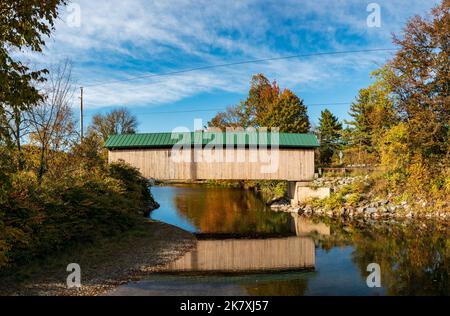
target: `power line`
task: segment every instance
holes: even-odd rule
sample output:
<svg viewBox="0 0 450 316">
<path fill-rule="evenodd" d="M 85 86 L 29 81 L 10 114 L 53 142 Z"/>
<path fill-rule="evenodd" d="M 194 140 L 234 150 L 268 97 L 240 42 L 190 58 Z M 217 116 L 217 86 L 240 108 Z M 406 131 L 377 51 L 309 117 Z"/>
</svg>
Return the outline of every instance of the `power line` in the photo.
<svg viewBox="0 0 450 316">
<path fill-rule="evenodd" d="M 160 111 L 140 112 L 135 112 L 132 114 L 139 115 L 149 115 L 162 114 L 183 113 L 204 112 L 216 111 L 225 110 L 224 107 L 218 107 L 216 108 L 203 109 L 189 110 L 184 110 L 164 111 Z M 308 106 L 322 106 L 343 105 L 348 105 L 352 103 L 353 102 L 339 102 L 335 103 L 318 103 L 305 105 Z M 92 117 L 94 115 L 87 115 L 88 117 Z"/>
<path fill-rule="evenodd" d="M 204 66 L 179 70 L 156 74 L 150 74 L 123 79 L 101 82 L 94 84 L 84 86 L 87 87 L 93 87 L 111 84 L 113 83 L 130 81 L 147 78 L 162 77 L 175 75 L 197 71 L 231 66 L 265 62 L 270 61 L 283 60 L 304 57 L 308 57 L 330 55 L 350 54 L 359 53 L 379 52 L 396 51 L 396 48 L 374 48 L 376 49 L 353 50 L 341 51 L 327 52 L 303 54 L 299 54 L 286 56 L 240 61 L 236 62 Z M 204 112 L 225 110 L 222 106 L 221 108 L 217 108 L 192 110 L 160 111 L 156 112 L 134 113 L 137 115 L 155 115 L 160 114 L 183 113 Z M 329 106 L 342 104 L 350 104 L 353 102 L 340 102 L 342 103 L 316 104 L 310 104 L 307 106 Z M 81 112 L 83 106 L 81 102 Z M 81 116 L 81 122 L 83 120 Z M 152 82 L 148 84 L 154 83 Z"/>
<path fill-rule="evenodd" d="M 85 87 L 93 87 L 111 84 L 114 83 L 130 81 L 147 78 L 159 77 L 176 75 L 191 72 L 216 68 L 256 63 L 271 61 L 290 59 L 305 57 L 346 54 L 360 53 L 377 52 L 396 51 L 396 48 L 377 48 L 375 49 L 353 50 L 342 51 L 326 52 L 318 53 L 300 54 L 287 56 L 267 58 L 258 59 L 241 61 L 236 62 L 219 64 L 203 66 L 198 67 L 179 70 L 156 74 L 150 74 L 122 79 L 108 81 L 96 83 L 89 85 L 85 85 Z"/>
</svg>

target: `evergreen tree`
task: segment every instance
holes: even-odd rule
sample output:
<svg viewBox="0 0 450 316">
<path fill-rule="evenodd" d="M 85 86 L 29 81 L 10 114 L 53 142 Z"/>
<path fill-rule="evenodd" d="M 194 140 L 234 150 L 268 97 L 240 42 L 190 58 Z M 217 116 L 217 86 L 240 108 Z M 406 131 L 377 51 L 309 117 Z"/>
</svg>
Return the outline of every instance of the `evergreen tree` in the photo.
<svg viewBox="0 0 450 316">
<path fill-rule="evenodd" d="M 352 132 L 350 137 L 350 141 L 353 146 L 358 148 L 363 151 L 370 152 L 373 150 L 372 141 L 371 134 L 372 136 L 372 127 L 369 121 L 369 114 L 371 110 L 369 99 L 369 89 L 361 89 L 358 94 L 356 101 L 351 104 L 349 114 L 354 120 L 347 122 L 351 127 Z"/>
<path fill-rule="evenodd" d="M 337 151 L 340 147 L 340 141 L 342 126 L 337 117 L 332 114 L 328 109 L 321 112 L 321 116 L 319 120 L 319 126 L 318 130 L 321 147 L 320 148 L 320 163 L 323 165 L 329 165 L 331 162 L 333 156 Z"/>
<path fill-rule="evenodd" d="M 372 77 L 376 80 L 368 87 L 360 90 L 355 102 L 351 105 L 349 113 L 353 120 L 346 122 L 350 128 L 346 134 L 346 138 L 348 142 L 347 150 L 357 155 L 358 159 L 358 163 L 373 163 L 379 161 L 379 142 L 383 137 L 385 132 L 399 119 L 395 109 L 395 104 L 391 86 L 387 80 L 393 75 L 392 70 L 388 67 L 384 67 L 372 73 Z"/>
</svg>

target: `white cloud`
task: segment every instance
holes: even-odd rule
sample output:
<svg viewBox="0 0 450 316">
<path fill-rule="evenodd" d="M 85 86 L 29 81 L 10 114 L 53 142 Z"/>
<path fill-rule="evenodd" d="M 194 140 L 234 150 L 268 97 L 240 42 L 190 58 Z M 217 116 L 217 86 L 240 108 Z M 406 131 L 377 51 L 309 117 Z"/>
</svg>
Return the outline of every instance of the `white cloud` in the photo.
<svg viewBox="0 0 450 316">
<path fill-rule="evenodd" d="M 368 1 L 312 1 L 269 1 L 247 0 L 238 1 L 176 0 L 142 1 L 73 0 L 81 6 L 81 28 L 71 28 L 64 22 L 66 14 L 62 15 L 53 38 L 48 43 L 48 47 L 42 55 L 26 55 L 36 63 L 47 64 L 67 57 L 73 60 L 75 67 L 74 71 L 80 85 L 139 75 L 249 59 L 273 57 L 318 51 L 352 49 L 363 47 L 391 47 L 390 38 L 392 32 L 398 32 L 410 15 L 426 11 L 438 1 L 427 2 L 417 0 L 377 1 L 382 9 L 382 27 L 378 29 L 368 29 L 366 23 Z M 348 72 L 374 68 L 374 62 L 381 64 L 386 60 L 381 53 L 369 54 L 326 56 L 297 60 L 281 60 L 258 64 L 245 65 L 192 72 L 182 75 L 116 83 L 86 89 L 86 101 L 92 106 L 97 107 L 117 105 L 158 105 L 172 102 L 201 93 L 216 90 L 229 92 L 244 93 L 252 74 L 262 72 L 286 86 L 293 88 L 300 86 L 325 85 L 333 80 L 343 80 Z"/>
</svg>

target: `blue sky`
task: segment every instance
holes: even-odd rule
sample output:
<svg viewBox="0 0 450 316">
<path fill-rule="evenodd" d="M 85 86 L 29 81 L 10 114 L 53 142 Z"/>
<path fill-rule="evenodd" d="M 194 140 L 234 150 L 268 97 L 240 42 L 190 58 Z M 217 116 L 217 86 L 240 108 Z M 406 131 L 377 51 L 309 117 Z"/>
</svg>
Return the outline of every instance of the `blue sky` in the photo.
<svg viewBox="0 0 450 316">
<path fill-rule="evenodd" d="M 107 111 L 119 106 L 127 108 L 138 117 L 140 132 L 170 131 L 179 125 L 193 129 L 193 119 L 200 118 L 206 123 L 216 112 L 245 98 L 252 74 L 263 73 L 271 80 L 276 80 L 283 87 L 289 88 L 305 101 L 311 121 L 316 124 L 321 110 L 328 108 L 342 119 L 348 118 L 348 104 L 333 104 L 353 101 L 359 89 L 370 84 L 370 73 L 382 65 L 392 56 L 392 52 L 383 52 L 320 56 L 282 60 L 203 70 L 172 76 L 119 82 L 89 87 L 93 84 L 210 65 L 256 59 L 322 52 L 392 47 L 391 33 L 399 34 L 408 18 L 416 14 L 423 15 L 439 1 L 418 0 L 350 1 L 312 0 L 303 1 L 213 0 L 166 0 L 156 1 L 132 0 L 126 1 L 112 0 L 74 0 L 81 10 L 79 27 L 67 23 L 74 11 L 64 10 L 56 26 L 56 30 L 42 54 L 29 54 L 25 56 L 33 63 L 46 66 L 68 57 L 73 63 L 73 71 L 77 86 L 85 86 L 86 125 L 94 113 Z M 366 21 L 368 15 L 367 4 L 377 2 L 381 9 L 381 27 L 368 27 Z M 72 106 L 77 110 L 78 100 L 75 94 Z"/>
</svg>

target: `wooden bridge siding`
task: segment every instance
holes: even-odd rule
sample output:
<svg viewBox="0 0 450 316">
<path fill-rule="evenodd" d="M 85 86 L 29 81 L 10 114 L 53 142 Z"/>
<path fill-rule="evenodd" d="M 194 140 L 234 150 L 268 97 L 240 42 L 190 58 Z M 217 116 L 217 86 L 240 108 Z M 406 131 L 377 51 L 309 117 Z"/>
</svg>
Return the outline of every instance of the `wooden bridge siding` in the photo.
<svg viewBox="0 0 450 316">
<path fill-rule="evenodd" d="M 118 150 L 109 152 L 109 161 L 112 162 L 122 160 L 140 169 L 145 177 L 159 179 L 191 179 L 191 163 L 174 163 L 169 156 L 171 150 Z"/>
<path fill-rule="evenodd" d="M 204 180 L 209 179 L 214 180 L 242 180 L 246 179 L 253 180 L 287 180 L 292 181 L 311 180 L 314 175 L 314 149 L 279 149 L 279 167 L 277 172 L 273 173 L 261 173 L 261 167 L 270 163 L 253 162 L 249 162 L 250 149 L 234 149 L 232 154 L 237 155 L 239 151 L 244 151 L 246 162 L 209 162 L 203 161 L 195 163 L 176 163 L 170 158 L 171 149 L 134 149 L 130 150 L 113 150 L 109 151 L 109 162 L 123 160 L 140 169 L 145 177 L 163 180 L 186 180 L 193 179 Z"/>
<path fill-rule="evenodd" d="M 223 272 L 242 271 L 287 270 L 310 268 L 315 267 L 315 247 L 313 239 L 308 237 L 289 237 L 285 238 L 255 239 L 256 240 L 239 239 L 213 240 L 199 240 L 195 249 L 177 260 L 163 267 L 162 271 L 219 271 Z"/>
</svg>

